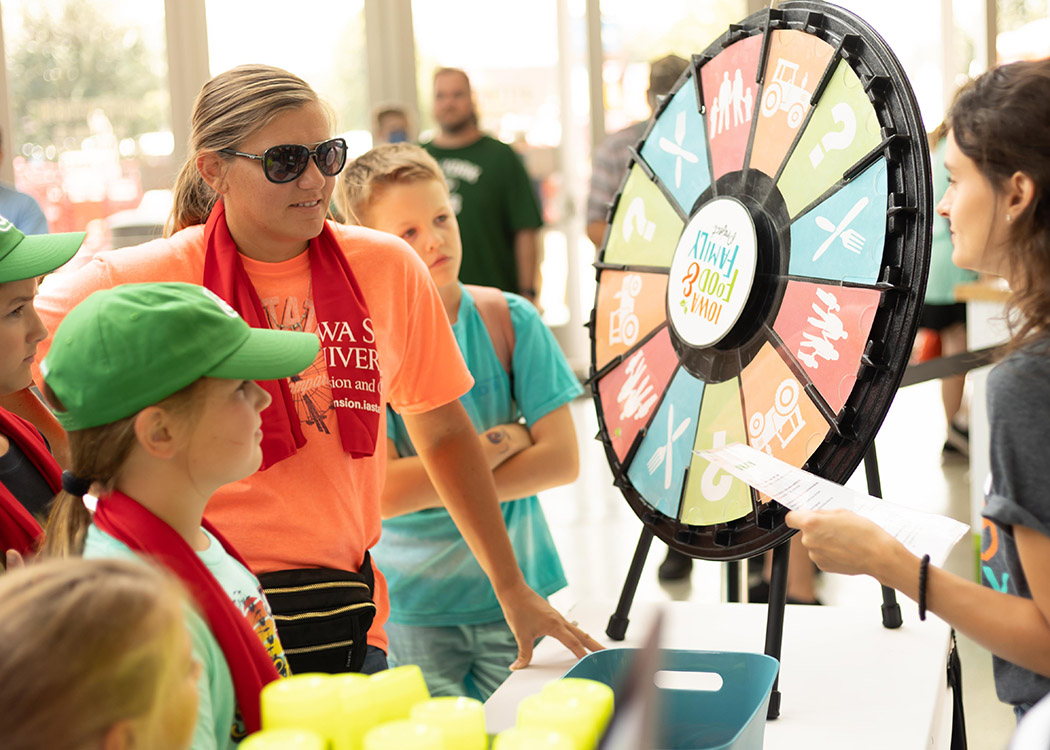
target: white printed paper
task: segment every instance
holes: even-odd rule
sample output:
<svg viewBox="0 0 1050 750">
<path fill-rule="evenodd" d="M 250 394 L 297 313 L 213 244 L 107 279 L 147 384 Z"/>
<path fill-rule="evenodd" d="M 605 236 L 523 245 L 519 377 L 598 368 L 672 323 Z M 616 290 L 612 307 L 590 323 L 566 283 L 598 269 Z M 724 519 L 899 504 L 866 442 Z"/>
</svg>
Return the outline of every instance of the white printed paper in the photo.
<svg viewBox="0 0 1050 750">
<path fill-rule="evenodd" d="M 932 565 L 942 565 L 950 550 L 970 530 L 968 525 L 947 517 L 922 512 L 864 494 L 814 475 L 746 445 L 735 443 L 724 447 L 693 452 L 792 510 L 819 510 L 846 509 L 870 520 L 899 540 L 909 551 L 918 556 L 929 554 Z"/>
</svg>

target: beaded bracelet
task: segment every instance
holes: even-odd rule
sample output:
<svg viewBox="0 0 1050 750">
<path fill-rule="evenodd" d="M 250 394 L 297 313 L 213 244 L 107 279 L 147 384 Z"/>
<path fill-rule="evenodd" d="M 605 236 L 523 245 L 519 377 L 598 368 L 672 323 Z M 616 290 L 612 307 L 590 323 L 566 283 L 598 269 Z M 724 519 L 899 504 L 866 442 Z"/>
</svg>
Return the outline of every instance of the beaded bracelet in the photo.
<svg viewBox="0 0 1050 750">
<path fill-rule="evenodd" d="M 929 562 L 931 557 L 927 554 L 922 557 L 920 564 L 918 588 L 918 599 L 919 619 L 923 622 L 926 618 L 926 592 Z"/>
</svg>

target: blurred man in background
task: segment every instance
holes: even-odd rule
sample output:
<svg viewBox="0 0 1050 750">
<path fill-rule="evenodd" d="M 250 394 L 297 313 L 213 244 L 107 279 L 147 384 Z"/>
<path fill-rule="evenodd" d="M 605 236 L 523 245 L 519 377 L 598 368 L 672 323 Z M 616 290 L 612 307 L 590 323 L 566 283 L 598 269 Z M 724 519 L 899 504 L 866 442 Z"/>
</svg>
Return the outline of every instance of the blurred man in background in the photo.
<svg viewBox="0 0 1050 750">
<path fill-rule="evenodd" d="M 460 282 L 495 287 L 518 294 L 535 303 L 538 297 L 540 252 L 539 237 L 542 219 L 536 195 L 520 158 L 510 146 L 480 131 L 476 107 L 467 73 L 459 69 L 442 67 L 435 72 L 433 114 L 439 131 L 432 141 L 422 145 L 438 162 L 447 180 L 461 235 L 463 252 Z"/>
<path fill-rule="evenodd" d="M 0 215 L 8 219 L 18 230 L 27 235 L 36 234 L 48 234 L 49 228 L 45 215 L 36 200 L 30 195 L 20 192 L 11 185 L 0 182 Z M 2 132 L 0 132 L 0 163 L 4 158 L 2 138 Z"/>
</svg>

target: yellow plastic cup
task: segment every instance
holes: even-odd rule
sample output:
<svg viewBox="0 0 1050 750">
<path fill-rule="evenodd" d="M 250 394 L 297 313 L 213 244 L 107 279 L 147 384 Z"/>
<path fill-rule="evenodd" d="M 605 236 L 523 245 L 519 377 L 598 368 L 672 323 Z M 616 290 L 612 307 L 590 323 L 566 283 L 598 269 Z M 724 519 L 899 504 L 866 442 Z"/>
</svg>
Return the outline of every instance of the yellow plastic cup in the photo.
<svg viewBox="0 0 1050 750">
<path fill-rule="evenodd" d="M 613 713 L 614 691 L 604 683 L 594 680 L 578 678 L 564 678 L 546 684 L 541 691 L 542 694 L 556 700 L 569 702 L 580 706 L 581 713 L 595 720 L 596 736 L 600 737 Z"/>
<path fill-rule="evenodd" d="M 526 697 L 518 704 L 517 727 L 549 729 L 563 733 L 572 740 L 574 750 L 593 750 L 596 746 L 607 720 L 603 705 L 595 701 L 582 700 L 578 697 L 551 694 L 541 691 L 541 693 Z"/>
<path fill-rule="evenodd" d="M 341 709 L 340 725 L 336 734 L 332 741 L 332 750 L 362 750 L 364 735 L 376 725 L 376 715 L 371 694 L 372 683 L 367 675 L 356 673 L 343 673 L 329 677 L 338 696 Z"/>
<path fill-rule="evenodd" d="M 576 746 L 571 738 L 560 732 L 554 730 L 535 727 L 514 727 L 497 734 L 491 750 L 576 750 Z"/>
<path fill-rule="evenodd" d="M 327 744 L 325 739 L 316 733 L 304 730 L 294 729 L 272 729 L 254 733 L 246 738 L 239 746 L 240 750 L 326 750 Z"/>
<path fill-rule="evenodd" d="M 440 730 L 432 726 L 409 720 L 399 720 L 379 725 L 368 731 L 364 738 L 363 750 L 454 750 L 453 745 L 447 745 Z"/>
<path fill-rule="evenodd" d="M 447 748 L 458 750 L 487 750 L 488 742 L 486 731 L 483 705 L 480 701 L 466 697 L 438 697 L 416 704 L 412 709 L 410 715 L 411 720 L 434 727 L 441 730 Z"/>
<path fill-rule="evenodd" d="M 404 665 L 373 674 L 369 677 L 373 703 L 377 724 L 408 718 L 413 706 L 430 698 L 428 690 L 420 668 L 416 665 Z"/>
<path fill-rule="evenodd" d="M 300 729 L 315 732 L 327 742 L 334 740 L 341 722 L 341 708 L 338 695 L 328 674 L 302 674 L 271 682 L 261 691 L 262 726 L 264 730 L 277 729 Z"/>
</svg>

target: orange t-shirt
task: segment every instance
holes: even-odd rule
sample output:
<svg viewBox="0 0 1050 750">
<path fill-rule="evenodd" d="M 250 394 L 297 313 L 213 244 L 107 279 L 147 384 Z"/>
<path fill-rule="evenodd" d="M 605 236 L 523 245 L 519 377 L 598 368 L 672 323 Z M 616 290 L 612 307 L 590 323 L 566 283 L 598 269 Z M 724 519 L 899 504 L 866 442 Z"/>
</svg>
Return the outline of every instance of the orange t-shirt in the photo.
<svg viewBox="0 0 1050 750">
<path fill-rule="evenodd" d="M 378 541 L 381 528 L 380 500 L 385 474 L 385 408 L 381 413 L 376 451 L 372 457 L 352 459 L 342 449 L 321 349 L 315 363 L 290 384 L 307 444 L 287 459 L 244 480 L 222 487 L 209 501 L 206 514 L 249 563 L 254 573 L 293 568 L 326 567 L 358 571 L 366 551 Z M 362 228 L 331 224 L 363 295 L 375 333 L 383 400 L 402 413 L 419 413 L 450 403 L 470 389 L 473 381 L 463 361 L 440 299 L 423 263 L 405 243 L 394 236 Z M 205 250 L 203 227 L 191 227 L 169 238 L 99 254 L 80 270 L 48 276 L 36 300 L 36 308 L 49 331 L 54 331 L 65 314 L 91 292 L 121 284 L 155 281 L 202 282 Z M 272 264 L 241 257 L 273 327 L 316 331 L 308 257 L 306 252 L 290 260 Z M 367 642 L 387 650 L 387 639 L 382 627 L 390 611 L 385 579 L 377 568 L 374 596 L 378 610 Z M 50 337 L 40 348 L 39 362 L 50 346 Z"/>
</svg>

